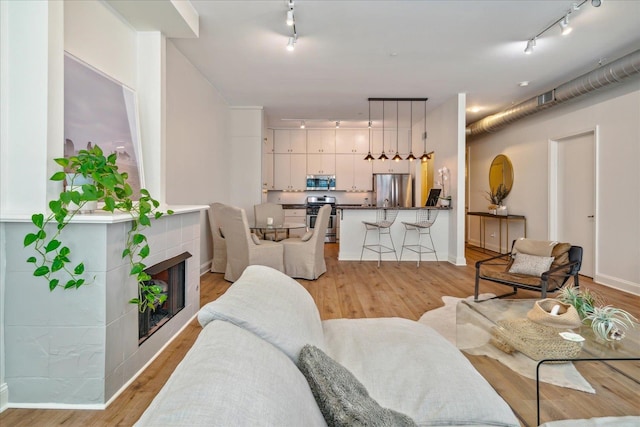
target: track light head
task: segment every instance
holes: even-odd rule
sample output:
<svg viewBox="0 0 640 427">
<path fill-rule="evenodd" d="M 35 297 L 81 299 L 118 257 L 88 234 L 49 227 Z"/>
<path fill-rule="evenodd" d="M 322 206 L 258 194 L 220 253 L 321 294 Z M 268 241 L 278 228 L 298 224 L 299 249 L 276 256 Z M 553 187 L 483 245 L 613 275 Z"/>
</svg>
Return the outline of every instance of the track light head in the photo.
<svg viewBox="0 0 640 427">
<path fill-rule="evenodd" d="M 336 125 L 336 129 L 340 128 L 340 121 L 336 121 L 335 123 Z"/>
<path fill-rule="evenodd" d="M 302 120 L 300 126 L 301 129 L 305 129 L 306 125 L 304 120 Z"/>
<path fill-rule="evenodd" d="M 564 37 L 565 36 L 572 32 L 572 28 L 573 27 L 569 26 L 569 19 L 568 15 L 564 15 L 566 16 L 559 22 L 559 24 L 561 28 L 561 33 Z"/>
<path fill-rule="evenodd" d="M 529 41 L 528 39 L 527 45 L 524 51 L 525 54 L 530 54 L 532 53 L 535 46 L 536 46 L 536 42 L 535 39 L 530 39 Z"/>
<path fill-rule="evenodd" d="M 294 14 L 292 9 L 290 9 L 287 13 L 286 24 L 289 26 L 293 26 L 294 24 Z"/>
<path fill-rule="evenodd" d="M 602 3 L 602 0 L 591 0 L 591 2 L 592 6 L 596 7 L 600 7 Z"/>
<path fill-rule="evenodd" d="M 294 36 L 290 36 L 288 40 L 288 45 L 287 43 L 286 49 L 289 51 L 293 51 L 295 48 L 296 39 Z"/>
</svg>

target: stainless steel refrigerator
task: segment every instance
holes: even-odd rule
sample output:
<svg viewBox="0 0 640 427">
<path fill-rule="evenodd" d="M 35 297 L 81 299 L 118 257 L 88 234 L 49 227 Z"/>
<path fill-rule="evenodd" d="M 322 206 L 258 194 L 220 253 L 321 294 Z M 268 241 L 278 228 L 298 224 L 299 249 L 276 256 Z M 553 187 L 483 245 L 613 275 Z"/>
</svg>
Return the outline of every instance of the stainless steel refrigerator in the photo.
<svg viewBox="0 0 640 427">
<path fill-rule="evenodd" d="M 413 181 L 410 174 L 373 174 L 374 194 L 374 198 L 377 207 L 413 207 Z"/>
</svg>

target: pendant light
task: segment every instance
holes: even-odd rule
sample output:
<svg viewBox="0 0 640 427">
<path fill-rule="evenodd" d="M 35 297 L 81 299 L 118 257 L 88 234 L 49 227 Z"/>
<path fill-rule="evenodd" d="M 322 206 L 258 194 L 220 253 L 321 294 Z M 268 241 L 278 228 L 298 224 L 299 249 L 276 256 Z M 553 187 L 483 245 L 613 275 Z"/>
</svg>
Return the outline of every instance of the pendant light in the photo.
<svg viewBox="0 0 640 427">
<path fill-rule="evenodd" d="M 385 131 L 385 102 L 383 99 L 383 118 L 382 122 L 383 126 L 382 125 L 383 135 L 382 133 L 383 139 L 383 148 L 382 153 L 379 157 L 378 160 L 384 161 L 388 159 L 388 158 L 385 153 L 384 146 L 385 148 L 384 141 L 385 137 L 384 139 L 385 134 L 384 129 Z"/>
<path fill-rule="evenodd" d="M 370 107 L 371 100 L 369 100 L 369 119 L 368 123 L 369 137 L 369 150 L 367 156 L 363 159 L 370 162 L 376 159 L 371 155 L 371 140 L 372 134 L 371 136 L 372 129 L 371 131 L 372 126 L 371 117 L 371 105 Z"/>
<path fill-rule="evenodd" d="M 392 160 L 396 161 L 397 162 L 403 159 L 402 158 L 401 156 L 400 156 L 398 151 L 399 147 L 399 103 L 397 99 L 396 102 L 396 151 L 395 155 Z"/>
<path fill-rule="evenodd" d="M 413 101 L 411 101 L 410 106 L 410 119 L 409 138 L 410 152 L 406 160 L 412 161 L 416 159 L 412 152 L 412 122 L 413 118 L 412 109 Z"/>
<path fill-rule="evenodd" d="M 428 154 L 426 150 L 427 133 L 426 126 L 427 114 L 427 110 L 426 99 L 425 101 L 425 111 L 424 128 L 424 132 L 423 136 L 424 140 L 424 149 L 423 154 L 420 158 L 421 162 L 425 162 L 431 158 L 430 154 Z"/>
</svg>

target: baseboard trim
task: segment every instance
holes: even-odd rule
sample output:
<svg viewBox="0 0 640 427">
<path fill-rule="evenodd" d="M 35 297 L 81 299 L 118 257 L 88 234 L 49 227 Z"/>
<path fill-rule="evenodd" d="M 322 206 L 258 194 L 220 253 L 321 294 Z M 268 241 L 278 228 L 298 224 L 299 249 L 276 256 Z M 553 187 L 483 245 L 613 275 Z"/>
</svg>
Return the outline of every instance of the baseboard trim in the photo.
<svg viewBox="0 0 640 427">
<path fill-rule="evenodd" d="M 0 413 L 2 412 L 9 407 L 8 404 L 8 387 L 7 383 L 4 383 L 0 384 Z"/>
<path fill-rule="evenodd" d="M 200 265 L 200 276 L 202 276 L 210 271 L 211 267 L 213 261 L 211 260 L 208 261 Z"/>
<path fill-rule="evenodd" d="M 614 277 L 606 275 L 600 274 L 596 274 L 594 278 L 595 282 L 621 291 L 640 296 L 640 284 L 628 281 Z"/>
</svg>

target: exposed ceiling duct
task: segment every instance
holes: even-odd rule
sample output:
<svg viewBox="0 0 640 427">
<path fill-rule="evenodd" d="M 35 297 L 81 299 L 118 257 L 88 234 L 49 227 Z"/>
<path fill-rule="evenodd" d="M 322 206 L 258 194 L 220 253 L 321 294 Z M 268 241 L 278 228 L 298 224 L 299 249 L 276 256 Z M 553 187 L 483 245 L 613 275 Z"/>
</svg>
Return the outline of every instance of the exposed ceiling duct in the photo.
<svg viewBox="0 0 640 427">
<path fill-rule="evenodd" d="M 517 105 L 498 113 L 486 117 L 466 127 L 466 136 L 477 136 L 485 133 L 498 131 L 513 122 L 580 96 L 622 81 L 627 78 L 640 73 L 640 49 L 607 65 L 592 71 L 561 85 L 550 91 L 527 100 Z"/>
</svg>

